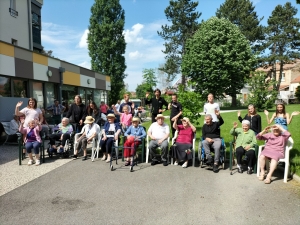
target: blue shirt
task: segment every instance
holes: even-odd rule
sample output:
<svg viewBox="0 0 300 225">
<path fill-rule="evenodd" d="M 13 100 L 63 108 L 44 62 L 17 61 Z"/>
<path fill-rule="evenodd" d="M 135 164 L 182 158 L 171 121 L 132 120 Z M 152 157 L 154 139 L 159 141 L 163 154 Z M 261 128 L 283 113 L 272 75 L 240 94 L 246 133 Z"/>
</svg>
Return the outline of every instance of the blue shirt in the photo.
<svg viewBox="0 0 300 225">
<path fill-rule="evenodd" d="M 126 131 L 124 135 L 125 136 L 130 136 L 128 135 L 135 136 L 140 140 L 141 140 L 141 139 L 146 137 L 146 133 L 144 127 L 143 127 L 139 125 L 136 127 L 135 128 L 132 124 Z"/>
</svg>

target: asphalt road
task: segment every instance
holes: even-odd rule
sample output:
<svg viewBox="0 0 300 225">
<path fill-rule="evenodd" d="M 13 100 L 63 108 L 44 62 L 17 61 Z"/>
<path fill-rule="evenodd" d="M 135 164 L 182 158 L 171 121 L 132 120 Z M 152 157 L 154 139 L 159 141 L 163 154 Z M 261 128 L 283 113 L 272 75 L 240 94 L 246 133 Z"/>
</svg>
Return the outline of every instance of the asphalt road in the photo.
<svg viewBox="0 0 300 225">
<path fill-rule="evenodd" d="M 221 170 L 216 174 L 204 168 L 192 167 L 185 169 L 179 166 L 170 166 L 164 167 L 160 164 L 155 166 L 148 164 L 142 164 L 134 168 L 135 172 L 129 172 L 129 168 L 120 165 L 115 171 L 111 171 L 108 164 L 99 160 L 93 163 L 89 160 L 84 162 L 80 159 L 70 162 L 4 195 L 0 197 L 0 224 L 113 224 L 240 224 L 300 224 L 300 184 L 294 181 L 289 181 L 287 185 L 283 183 L 283 175 L 282 171 L 277 171 L 278 176 L 269 186 L 257 179 L 256 175 L 238 174 L 230 175 L 229 169 Z"/>
</svg>

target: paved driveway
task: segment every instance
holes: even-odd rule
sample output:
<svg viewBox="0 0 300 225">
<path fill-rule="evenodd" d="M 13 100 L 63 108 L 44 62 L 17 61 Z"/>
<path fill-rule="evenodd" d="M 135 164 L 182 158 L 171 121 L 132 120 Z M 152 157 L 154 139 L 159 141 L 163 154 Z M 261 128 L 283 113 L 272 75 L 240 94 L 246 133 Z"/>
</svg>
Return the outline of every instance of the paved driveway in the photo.
<svg viewBox="0 0 300 225">
<path fill-rule="evenodd" d="M 229 170 L 221 170 L 217 175 L 207 169 L 196 167 L 191 167 L 184 169 L 179 166 L 170 166 L 164 167 L 160 165 L 141 164 L 135 168 L 135 172 L 130 173 L 128 167 L 122 167 L 114 171 L 110 171 L 108 164 L 99 160 L 93 163 L 89 160 L 84 162 L 79 159 L 65 164 L 38 178 L 0 197 L 0 224 L 120 224 L 232 224 L 300 224 L 300 188 L 298 183 L 294 181 L 284 184 L 282 180 L 284 174 L 278 170 L 278 178 L 269 185 L 259 181 L 255 175 L 239 174 L 230 175 Z"/>
</svg>

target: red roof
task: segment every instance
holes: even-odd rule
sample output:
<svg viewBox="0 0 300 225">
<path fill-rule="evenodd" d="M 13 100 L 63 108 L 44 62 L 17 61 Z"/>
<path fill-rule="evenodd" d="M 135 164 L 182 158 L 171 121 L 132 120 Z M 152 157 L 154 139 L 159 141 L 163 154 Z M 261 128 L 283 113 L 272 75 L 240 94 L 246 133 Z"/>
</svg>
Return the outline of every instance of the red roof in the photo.
<svg viewBox="0 0 300 225">
<path fill-rule="evenodd" d="M 299 76 L 295 78 L 291 83 L 300 83 L 300 76 Z"/>
</svg>

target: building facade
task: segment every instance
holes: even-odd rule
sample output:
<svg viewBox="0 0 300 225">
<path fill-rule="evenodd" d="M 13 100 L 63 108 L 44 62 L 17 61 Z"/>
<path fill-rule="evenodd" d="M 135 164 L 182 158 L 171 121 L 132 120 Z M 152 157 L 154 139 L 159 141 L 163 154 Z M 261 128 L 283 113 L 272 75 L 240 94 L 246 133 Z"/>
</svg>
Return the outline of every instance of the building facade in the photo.
<svg viewBox="0 0 300 225">
<path fill-rule="evenodd" d="M 38 107 L 44 108 L 52 104 L 54 99 L 58 99 L 68 105 L 72 103 L 75 95 L 79 94 L 82 98 L 85 104 L 90 100 L 94 100 L 99 107 L 101 101 L 107 102 L 108 92 L 110 89 L 110 77 L 106 76 L 76 65 L 42 54 L 41 53 L 43 49 L 41 37 L 41 9 L 43 2 L 42 0 L 0 0 L 0 97 L 14 99 L 34 97 L 38 102 Z"/>
</svg>

